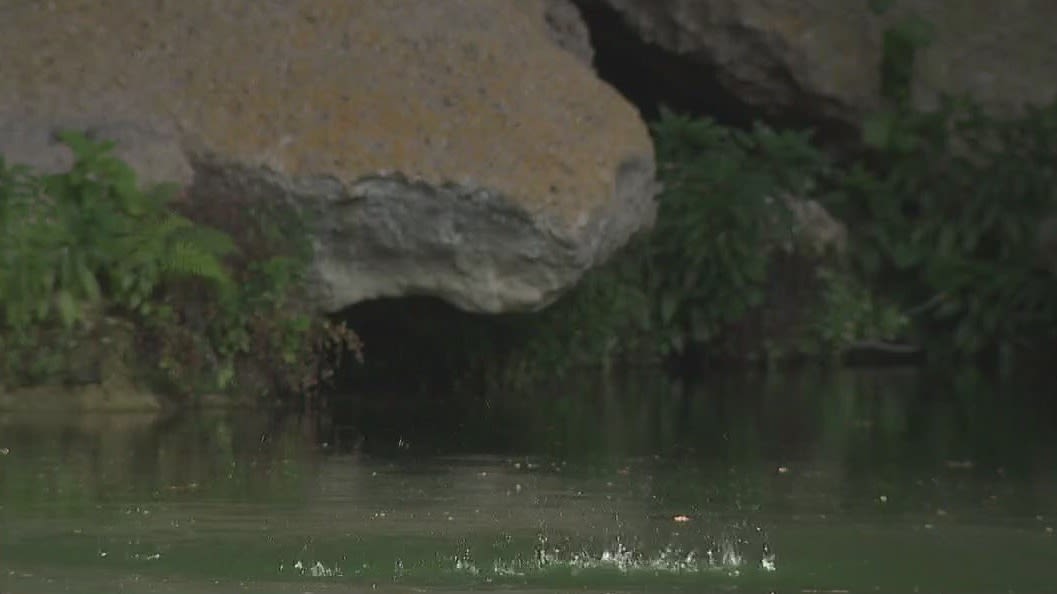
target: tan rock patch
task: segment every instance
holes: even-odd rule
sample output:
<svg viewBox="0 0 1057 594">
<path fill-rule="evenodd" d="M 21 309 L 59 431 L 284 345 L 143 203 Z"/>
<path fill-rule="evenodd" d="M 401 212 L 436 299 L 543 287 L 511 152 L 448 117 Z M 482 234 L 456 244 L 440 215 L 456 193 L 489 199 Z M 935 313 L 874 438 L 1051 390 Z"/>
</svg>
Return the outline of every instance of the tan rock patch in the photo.
<svg viewBox="0 0 1057 594">
<path fill-rule="evenodd" d="M 0 81 L 0 115 L 14 111 L 52 120 L 126 120 L 154 122 L 161 129 L 173 127 L 191 152 L 220 155 L 243 164 L 265 164 L 288 176 L 325 175 L 348 181 L 376 172 L 397 171 L 433 184 L 468 180 L 501 193 L 530 212 L 546 212 L 568 222 L 612 199 L 615 169 L 628 158 L 650 158 L 652 149 L 644 127 L 631 106 L 597 79 L 573 56 L 542 40 L 540 26 L 512 2 L 487 0 L 409 1 L 164 0 L 147 4 L 133 0 L 26 2 L 0 10 L 0 51 L 4 83 Z"/>
</svg>

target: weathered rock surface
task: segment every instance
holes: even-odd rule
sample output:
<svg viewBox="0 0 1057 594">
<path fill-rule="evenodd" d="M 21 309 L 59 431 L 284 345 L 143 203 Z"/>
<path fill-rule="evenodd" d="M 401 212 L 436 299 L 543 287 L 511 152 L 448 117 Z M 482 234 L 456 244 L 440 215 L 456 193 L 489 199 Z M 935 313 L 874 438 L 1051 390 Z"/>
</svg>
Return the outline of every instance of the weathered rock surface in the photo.
<svg viewBox="0 0 1057 594">
<path fill-rule="evenodd" d="M 801 198 L 786 194 L 780 198 L 789 210 L 792 220 L 794 237 L 801 249 L 811 256 L 819 256 L 831 252 L 839 254 L 844 253 L 847 247 L 847 227 L 833 216 L 816 200 Z"/>
<path fill-rule="evenodd" d="M 181 182 L 193 192 L 223 190 L 256 199 L 293 202 L 307 210 L 316 246 L 313 276 L 318 307 L 329 312 L 374 296 L 435 295 L 469 310 L 491 312 L 538 307 L 551 301 L 653 219 L 655 186 L 652 147 L 646 128 L 630 105 L 592 74 L 568 27 L 569 12 L 551 0 L 446 0 L 442 2 L 315 0 L 161 0 L 147 4 L 130 0 L 0 3 L 0 151 L 8 160 L 55 169 L 70 158 L 50 137 L 57 128 L 78 128 L 123 141 L 119 148 L 147 180 Z M 562 38 L 566 52 L 551 39 Z"/>
<path fill-rule="evenodd" d="M 913 13 L 935 24 L 935 43 L 920 55 L 915 74 L 914 98 L 921 107 L 933 106 L 940 92 L 969 93 L 994 109 L 1005 111 L 1030 103 L 1047 103 L 1057 96 L 1057 37 L 1053 33 L 1053 23 L 1057 21 L 1057 4 L 1048 0 L 997 2 L 990 0 L 899 0 L 883 18 L 872 14 L 865 0 L 577 0 L 582 4 L 601 2 L 616 10 L 642 39 L 702 65 L 702 74 L 718 76 L 720 84 L 753 107 L 780 114 L 796 113 L 853 124 L 879 101 L 879 73 L 884 28 Z M 687 76 L 690 85 L 696 78 Z"/>
<path fill-rule="evenodd" d="M 594 52 L 589 31 L 577 7 L 569 0 L 544 0 L 543 10 L 544 20 L 548 27 L 549 37 L 560 47 L 573 54 L 584 64 L 591 66 L 594 58 Z"/>
</svg>

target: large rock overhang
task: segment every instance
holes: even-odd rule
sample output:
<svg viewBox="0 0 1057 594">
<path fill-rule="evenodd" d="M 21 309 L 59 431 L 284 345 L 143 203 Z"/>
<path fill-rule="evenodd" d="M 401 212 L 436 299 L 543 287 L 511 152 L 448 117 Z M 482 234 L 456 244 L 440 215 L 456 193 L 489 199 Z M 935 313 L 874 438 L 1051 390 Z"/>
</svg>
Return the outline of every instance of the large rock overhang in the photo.
<svg viewBox="0 0 1057 594">
<path fill-rule="evenodd" d="M 548 304 L 635 233 L 652 225 L 655 193 L 653 145 L 637 111 L 576 56 L 551 41 L 545 10 L 549 3 L 512 0 L 453 0 L 449 2 L 346 1 L 172 0 L 147 5 L 131 0 L 102 0 L 51 9 L 47 3 L 22 3 L 0 10 L 0 55 L 8 56 L 0 86 L 0 152 L 9 161 L 59 170 L 70 158 L 52 139 L 57 129 L 82 129 L 119 142 L 119 151 L 147 181 L 177 182 L 193 195 L 224 199 L 223 189 L 249 199 L 293 204 L 306 214 L 316 253 L 311 272 L 314 302 L 321 311 L 336 311 L 368 298 L 434 295 L 470 311 L 493 312 L 532 309 Z"/>
</svg>

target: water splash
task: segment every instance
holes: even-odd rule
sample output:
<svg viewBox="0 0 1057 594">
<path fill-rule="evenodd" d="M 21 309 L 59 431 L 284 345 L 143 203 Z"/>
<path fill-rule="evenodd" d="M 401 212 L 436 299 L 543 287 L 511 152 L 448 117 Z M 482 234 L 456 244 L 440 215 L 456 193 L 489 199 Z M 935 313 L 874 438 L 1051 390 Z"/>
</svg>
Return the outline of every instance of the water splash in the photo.
<svg viewBox="0 0 1057 594">
<path fill-rule="evenodd" d="M 764 571 L 773 572 L 777 570 L 776 561 L 776 556 L 770 549 L 769 544 L 765 543 L 763 545 L 763 553 L 761 559 L 761 567 Z"/>
<path fill-rule="evenodd" d="M 540 533 L 531 560 L 527 562 L 523 557 L 515 555 L 508 559 L 498 558 L 491 564 L 494 576 L 524 576 L 535 573 L 547 573 L 566 570 L 574 574 L 581 574 L 586 571 L 614 571 L 624 574 L 636 572 L 649 572 L 655 574 L 686 574 L 721 571 L 733 576 L 739 575 L 746 563 L 745 555 L 740 551 L 744 543 L 732 537 L 722 538 L 701 550 L 670 544 L 652 552 L 648 547 L 631 545 L 616 537 L 609 545 L 600 547 L 566 545 L 562 546 L 552 544 L 546 534 Z M 764 571 L 776 571 L 775 557 L 765 543 L 759 566 Z"/>
<path fill-rule="evenodd" d="M 336 565 L 328 566 L 320 561 L 303 559 L 285 567 L 287 574 L 319 578 L 361 575 L 377 570 L 388 573 L 384 565 L 391 562 L 392 578 L 397 580 L 427 578 L 440 574 L 463 576 L 488 582 L 507 579 L 545 579 L 564 575 L 585 578 L 598 575 L 679 576 L 707 574 L 737 577 L 747 572 L 773 572 L 777 570 L 776 557 L 761 533 L 754 535 L 732 530 L 718 536 L 691 535 L 685 532 L 661 535 L 659 540 L 627 539 L 625 534 L 609 535 L 601 538 L 548 532 L 540 529 L 532 541 L 519 540 L 509 535 L 501 535 L 490 541 L 464 540 L 446 552 L 441 550 L 411 552 L 411 557 L 400 557 L 370 561 L 352 558 L 349 572 Z"/>
<path fill-rule="evenodd" d="M 298 559 L 291 565 L 290 569 L 298 575 L 312 577 L 343 577 L 343 573 L 340 567 L 336 565 L 329 567 L 325 565 L 320 561 L 317 561 L 313 564 L 307 564 Z M 280 563 L 279 572 L 284 573 L 286 569 L 285 564 Z"/>
<path fill-rule="evenodd" d="M 480 572 L 476 564 L 473 559 L 470 548 L 467 547 L 462 550 L 460 554 L 456 555 L 454 559 L 454 568 L 456 572 L 477 576 Z"/>
</svg>

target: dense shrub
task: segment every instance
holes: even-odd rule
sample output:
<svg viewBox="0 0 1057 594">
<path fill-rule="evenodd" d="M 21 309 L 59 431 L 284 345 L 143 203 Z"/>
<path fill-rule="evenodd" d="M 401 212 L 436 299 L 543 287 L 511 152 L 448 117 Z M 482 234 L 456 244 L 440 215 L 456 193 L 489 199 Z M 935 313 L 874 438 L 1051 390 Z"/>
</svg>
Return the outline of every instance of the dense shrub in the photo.
<svg viewBox="0 0 1057 594">
<path fill-rule="evenodd" d="M 890 295 L 916 316 L 917 339 L 943 342 L 954 351 L 969 354 L 999 343 L 1016 343 L 1053 335 L 1057 328 L 1057 278 L 1048 270 L 1039 250 L 1040 222 L 1057 211 L 1057 106 L 1028 110 L 1020 117 L 1003 120 L 986 115 L 970 101 L 946 99 L 942 108 L 930 114 L 900 108 L 882 114 L 867 129 L 868 156 L 844 174 L 833 207 L 855 226 L 853 251 L 859 272 L 875 291 Z"/>
<path fill-rule="evenodd" d="M 655 311 L 653 317 L 662 353 L 681 353 L 688 344 L 709 345 L 715 354 L 732 347 L 761 357 L 765 339 L 774 338 L 798 325 L 799 311 L 792 311 L 783 328 L 768 327 L 748 341 L 735 339 L 730 332 L 739 326 L 744 339 L 749 317 L 766 306 L 773 310 L 782 306 L 774 297 L 793 305 L 797 284 L 812 284 L 816 256 L 805 249 L 785 196 L 807 196 L 814 190 L 814 179 L 828 164 L 806 134 L 775 131 L 759 124 L 749 132 L 720 126 L 707 119 L 694 119 L 664 112 L 653 128 L 664 191 L 661 196 L 657 223 L 648 245 L 646 277 Z M 778 251 L 799 256 L 784 259 L 787 269 L 806 259 L 810 264 L 775 288 L 775 280 L 783 271 L 773 269 Z M 786 293 L 778 296 L 772 294 L 778 288 Z M 807 303 L 796 303 L 797 310 Z"/>
<path fill-rule="evenodd" d="M 130 326 L 141 348 L 131 350 L 131 367 L 174 395 L 186 396 L 208 390 L 233 390 L 257 387 L 257 392 L 299 391 L 317 385 L 321 371 L 316 365 L 331 346 L 358 347 L 349 330 L 327 324 L 294 303 L 303 265 L 298 253 L 255 253 L 228 234 L 177 212 L 174 188 L 163 186 L 140 189 L 132 169 L 111 154 L 113 143 L 93 141 L 78 133 L 63 133 L 60 138 L 73 151 L 75 162 L 68 172 L 43 175 L 21 166 L 9 166 L 0 159 L 0 336 L 0 385 L 12 386 L 65 381 L 87 351 L 106 350 L 107 329 Z M 253 374 L 239 373 L 239 363 L 254 362 L 272 372 L 271 384 L 252 386 Z M 267 224 L 265 219 L 241 218 L 248 229 Z"/>
<path fill-rule="evenodd" d="M 925 112 L 914 108 L 911 101 L 911 77 L 917 52 L 931 43 L 932 26 L 911 15 L 888 30 L 885 36 L 882 69 L 882 93 L 888 104 L 863 124 L 864 155 L 858 162 L 843 169 L 834 180 L 830 204 L 851 226 L 857 276 L 876 293 L 891 297 L 913 316 L 914 339 L 938 350 L 967 356 L 998 345 L 1014 346 L 1052 340 L 1057 333 L 1057 277 L 1048 269 L 1040 247 L 1041 222 L 1057 214 L 1057 103 L 1044 107 L 1026 107 L 1018 114 L 1001 118 L 988 113 L 969 97 L 942 97 L 937 109 Z"/>
</svg>

